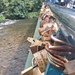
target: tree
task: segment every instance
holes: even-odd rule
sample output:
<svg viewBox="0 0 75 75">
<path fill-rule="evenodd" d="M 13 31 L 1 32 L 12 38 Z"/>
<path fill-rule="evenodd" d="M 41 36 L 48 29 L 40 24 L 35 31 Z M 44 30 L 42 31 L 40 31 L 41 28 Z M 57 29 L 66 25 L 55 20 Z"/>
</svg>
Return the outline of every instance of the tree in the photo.
<svg viewBox="0 0 75 75">
<path fill-rule="evenodd" d="M 13 19 L 14 18 L 18 19 L 21 18 L 26 18 L 27 16 L 27 12 L 28 12 L 25 7 L 25 1 L 23 0 L 11 0 L 9 3 L 9 5 L 7 9 L 7 13 L 9 14 L 6 16 Z"/>
<path fill-rule="evenodd" d="M 34 11 L 35 11 L 39 10 L 41 6 L 41 5 L 44 0 L 34 0 L 34 8 L 35 6 Z"/>
<path fill-rule="evenodd" d="M 1 12 L 5 10 L 7 12 L 6 15 L 7 18 L 15 19 L 26 18 L 28 17 L 28 13 L 33 12 L 35 12 L 39 10 L 41 6 L 41 4 L 43 0 L 0 0 L 1 4 L 0 5 L 1 6 L 0 9 Z M 2 6 L 3 6 L 3 7 L 2 8 Z"/>
<path fill-rule="evenodd" d="M 3 10 L 4 11 L 5 6 L 3 0 L 0 0 L 0 14 Z"/>
</svg>

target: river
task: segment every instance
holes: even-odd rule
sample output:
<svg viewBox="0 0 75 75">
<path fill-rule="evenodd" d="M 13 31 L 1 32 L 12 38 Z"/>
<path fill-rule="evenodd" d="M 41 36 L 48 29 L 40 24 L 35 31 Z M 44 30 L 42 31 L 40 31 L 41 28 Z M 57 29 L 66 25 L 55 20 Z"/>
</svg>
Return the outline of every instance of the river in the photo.
<svg viewBox="0 0 75 75">
<path fill-rule="evenodd" d="M 28 43 L 26 39 L 28 38 L 26 37 L 33 37 L 34 32 L 36 25 L 37 19 L 25 19 L 23 20 L 18 21 L 15 23 L 10 25 L 6 25 L 0 26 L 0 75 L 20 75 L 20 73 L 24 68 L 24 67 L 28 53 L 28 49 L 30 45 L 29 41 Z"/>
</svg>

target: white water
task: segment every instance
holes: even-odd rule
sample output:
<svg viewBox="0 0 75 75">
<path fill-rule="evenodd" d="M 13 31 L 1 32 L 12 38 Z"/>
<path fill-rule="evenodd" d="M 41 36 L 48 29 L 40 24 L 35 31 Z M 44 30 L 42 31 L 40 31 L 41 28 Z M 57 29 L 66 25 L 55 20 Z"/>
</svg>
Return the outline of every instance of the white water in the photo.
<svg viewBox="0 0 75 75">
<path fill-rule="evenodd" d="M 6 25 L 10 25 L 16 23 L 17 20 L 9 20 L 5 22 L 1 22 L 0 25 L 1 26 Z"/>
</svg>

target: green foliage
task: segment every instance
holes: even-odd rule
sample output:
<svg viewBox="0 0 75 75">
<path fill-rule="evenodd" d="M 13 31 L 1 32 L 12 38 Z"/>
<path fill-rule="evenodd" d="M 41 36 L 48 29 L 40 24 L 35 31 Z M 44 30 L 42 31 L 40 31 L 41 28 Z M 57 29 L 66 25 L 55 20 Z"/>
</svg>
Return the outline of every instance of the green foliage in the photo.
<svg viewBox="0 0 75 75">
<path fill-rule="evenodd" d="M 38 17 L 39 12 L 32 12 L 28 13 L 28 18 L 34 18 Z"/>
<path fill-rule="evenodd" d="M 5 18 L 1 13 L 0 15 L 0 22 L 4 21 L 5 19 Z"/>
<path fill-rule="evenodd" d="M 30 17 L 36 17 L 37 15 L 35 12 L 39 11 L 40 8 L 41 7 L 41 4 L 43 0 L 0 0 L 0 1 L 2 1 L 2 3 L 1 3 L 2 5 L 1 6 L 3 5 L 3 7 L 0 7 L 0 10 L 2 12 L 2 11 L 6 11 L 7 13 L 6 13 L 6 18 L 11 18 L 11 19 L 23 19 L 23 18 L 26 18 L 30 16 Z M 3 3 L 3 4 L 2 3 Z M 33 13 L 32 12 L 33 12 Z"/>
<path fill-rule="evenodd" d="M 4 11 L 5 6 L 3 0 L 0 0 L 0 14 L 3 10 Z"/>
<path fill-rule="evenodd" d="M 19 0 L 11 0 L 7 9 L 7 14 L 8 12 L 7 17 L 12 19 L 16 18 L 17 19 L 22 18 L 26 18 L 27 16 L 28 11 L 26 9 L 25 5 L 25 1 Z"/>
<path fill-rule="evenodd" d="M 32 12 L 34 7 L 34 2 L 31 0 L 32 1 L 28 0 L 30 1 L 27 0 L 26 3 L 26 8 L 28 12 Z"/>
<path fill-rule="evenodd" d="M 40 9 L 41 5 L 44 0 L 34 0 L 34 4 L 35 2 L 34 7 L 34 11 L 36 11 Z"/>
</svg>

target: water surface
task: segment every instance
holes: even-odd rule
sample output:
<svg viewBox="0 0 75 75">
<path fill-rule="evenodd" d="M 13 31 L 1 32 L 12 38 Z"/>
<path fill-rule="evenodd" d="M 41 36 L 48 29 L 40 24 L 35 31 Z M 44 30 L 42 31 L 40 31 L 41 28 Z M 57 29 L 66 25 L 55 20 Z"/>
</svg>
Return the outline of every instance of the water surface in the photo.
<svg viewBox="0 0 75 75">
<path fill-rule="evenodd" d="M 30 45 L 29 41 L 28 43 L 26 39 L 28 38 L 26 37 L 33 37 L 34 32 L 35 30 L 37 19 L 24 19 L 26 20 L 21 20 L 11 25 L 1 26 L 0 27 L 1 27 L 0 32 L 0 75 L 20 75 L 20 73 L 24 68 L 24 67 L 28 53 L 28 49 Z"/>
</svg>

